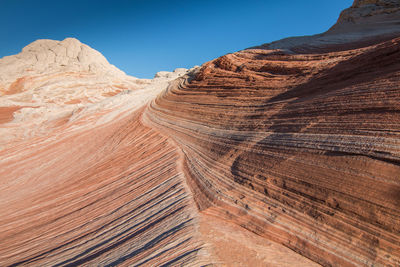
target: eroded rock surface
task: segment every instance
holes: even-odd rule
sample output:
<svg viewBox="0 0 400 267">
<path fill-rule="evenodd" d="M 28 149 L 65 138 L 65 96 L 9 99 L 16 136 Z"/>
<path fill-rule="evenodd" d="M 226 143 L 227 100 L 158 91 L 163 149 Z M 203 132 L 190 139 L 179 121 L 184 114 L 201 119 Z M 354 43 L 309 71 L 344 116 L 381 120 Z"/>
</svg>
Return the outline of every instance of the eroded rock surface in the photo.
<svg viewBox="0 0 400 267">
<path fill-rule="evenodd" d="M 67 39 L 63 41 L 39 40 L 24 48 L 20 54 L 0 59 L 2 95 L 0 99 L 1 146 L 0 161 L 0 265 L 67 266 L 164 265 L 190 264 L 203 265 L 211 261 L 199 233 L 198 213 L 186 184 L 180 165 L 180 151 L 167 137 L 143 124 L 140 118 L 144 106 L 167 86 L 169 82 L 188 71 L 181 69 L 154 80 L 142 80 L 128 76 L 108 63 L 101 54 L 74 39 Z"/>
<path fill-rule="evenodd" d="M 323 51 L 328 52 L 334 50 L 357 48 L 374 44 L 387 40 L 392 39 L 400 35 L 400 2 L 396 0 L 360 0 L 355 2 L 350 8 L 346 9 L 341 13 L 337 22 L 334 26 L 324 33 L 311 36 L 291 37 L 267 44 L 263 45 L 257 48 L 276 49 L 284 50 L 288 53 L 317 53 Z"/>
<path fill-rule="evenodd" d="M 326 33 L 309 37 L 292 38 L 227 55 L 190 70 L 178 69 L 173 72 L 158 72 L 153 80 L 143 80 L 128 76 L 110 64 L 100 53 L 70 37 L 63 41 L 39 40 L 24 48 L 20 54 L 0 59 L 0 265 L 67 266 L 180 266 L 204 266 L 209 264 L 237 266 L 400 266 L 400 45 L 398 1 L 366 1 L 357 1 L 341 14 L 337 24 Z"/>
<path fill-rule="evenodd" d="M 294 45 L 283 41 L 226 55 L 207 63 L 196 73 L 188 77 L 174 81 L 167 91 L 154 100 L 146 115 L 154 124 L 174 138 L 184 152 L 186 159 L 184 169 L 198 206 L 202 213 L 213 215 L 235 223 L 260 235 L 278 242 L 325 266 L 398 266 L 400 262 L 400 95 L 400 37 L 382 41 L 388 35 L 374 35 L 387 31 L 399 36 L 397 29 L 391 32 L 383 20 L 383 29 L 369 35 L 370 46 L 344 33 L 330 40 L 332 45 L 321 45 L 319 37 L 311 37 L 311 46 L 304 46 L 295 39 Z M 379 4 L 386 1 L 376 1 L 378 5 L 369 5 L 365 2 L 356 2 L 353 9 L 364 8 L 381 10 Z M 397 2 L 392 1 L 395 7 L 389 5 L 389 15 L 394 14 L 398 19 Z M 368 20 L 378 23 L 379 15 Z"/>
<path fill-rule="evenodd" d="M 214 240 L 209 240 L 211 219 L 204 223 L 204 217 L 197 208 L 183 171 L 184 157 L 181 150 L 171 138 L 154 128 L 150 128 L 142 115 L 146 105 L 168 86 L 168 82 L 195 70 L 177 69 L 172 72 L 158 72 L 153 80 L 143 80 L 128 76 L 111 65 L 96 51 L 73 39 L 67 39 L 63 41 L 39 40 L 23 49 L 21 54 L 0 59 L 2 70 L 2 95 L 0 99 L 0 241 L 0 266 L 26 265 L 41 266 L 114 266 L 118 265 L 171 266 L 181 265 L 200 266 L 212 263 L 223 264 L 229 258 L 228 254 L 219 251 L 213 244 L 227 235 L 223 228 L 212 234 Z M 270 264 L 276 262 L 276 257 L 268 256 L 267 251 L 276 250 L 286 255 L 285 262 L 297 262 L 312 265 L 311 261 L 273 242 L 262 243 L 244 228 L 237 227 L 238 235 L 247 237 L 248 251 L 262 255 L 252 262 Z M 244 252 L 237 259 L 245 259 Z M 58 49 L 62 51 L 60 60 L 58 54 Z"/>
</svg>

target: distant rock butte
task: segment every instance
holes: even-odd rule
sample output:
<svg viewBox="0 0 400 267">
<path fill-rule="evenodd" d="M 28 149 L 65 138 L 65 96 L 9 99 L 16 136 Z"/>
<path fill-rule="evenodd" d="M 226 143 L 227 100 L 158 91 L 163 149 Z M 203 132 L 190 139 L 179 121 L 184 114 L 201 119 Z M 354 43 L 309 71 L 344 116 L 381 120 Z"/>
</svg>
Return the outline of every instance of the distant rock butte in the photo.
<svg viewBox="0 0 400 267">
<path fill-rule="evenodd" d="M 357 48 L 374 44 L 381 41 L 389 40 L 400 35 L 400 2 L 397 0 L 361 0 L 356 2 L 349 8 L 344 10 L 341 14 L 336 24 L 330 29 L 324 33 L 311 36 L 291 37 L 267 44 L 263 45 L 257 48 L 278 49 L 282 49 L 288 52 L 301 53 L 311 53 L 315 50 L 320 52 L 323 48 L 325 52 L 341 49 Z"/>
<path fill-rule="evenodd" d="M 19 55 L 0 58 L 0 265 L 67 266 L 205 266 L 210 264 L 230 266 L 400 266 L 400 60 L 399 1 L 377 1 L 355 1 L 352 7 L 342 12 L 336 25 L 325 33 L 313 36 L 290 38 L 226 55 L 189 70 L 177 69 L 173 72 L 158 72 L 152 80 L 131 77 L 114 67 L 98 52 L 72 38 L 62 41 L 38 40 L 24 48 Z"/>
</svg>

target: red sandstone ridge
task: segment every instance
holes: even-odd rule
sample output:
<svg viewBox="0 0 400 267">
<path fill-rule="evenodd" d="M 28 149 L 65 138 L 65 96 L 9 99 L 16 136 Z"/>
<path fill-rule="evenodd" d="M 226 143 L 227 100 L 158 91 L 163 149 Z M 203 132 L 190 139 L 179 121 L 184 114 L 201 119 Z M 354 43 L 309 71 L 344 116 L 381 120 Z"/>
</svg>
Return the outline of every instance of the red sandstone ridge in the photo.
<svg viewBox="0 0 400 267">
<path fill-rule="evenodd" d="M 211 263 L 232 262 L 229 251 L 218 249 L 221 244 L 228 248 L 233 246 L 231 239 L 225 237 L 231 229 L 235 229 L 242 245 L 234 248 L 255 256 L 251 263 L 262 266 L 285 255 L 284 267 L 299 262 L 307 265 L 314 264 L 309 260 L 272 241 L 263 242 L 263 238 L 234 225 L 227 224 L 225 228 L 213 228 L 216 223 L 225 224 L 201 214 L 197 208 L 183 172 L 183 156 L 181 150 L 172 139 L 156 129 L 149 127 L 141 118 L 147 104 L 166 88 L 169 82 L 186 73 L 187 69 L 177 69 L 173 72 L 158 72 L 153 80 L 142 80 L 128 76 L 108 63 L 101 54 L 76 40 L 69 38 L 63 41 L 39 40 L 24 48 L 20 54 L 0 59 L 1 74 L 0 121 L 0 266 L 30 265 L 37 266 L 91 266 L 142 265 L 146 266 L 205 265 Z M 235 260 L 245 261 L 245 254 L 239 254 Z M 268 253 L 274 252 L 274 258 L 267 257 Z"/>
<path fill-rule="evenodd" d="M 355 1 L 354 5 L 342 13 L 336 25 L 326 33 L 317 36 L 291 38 L 224 56 L 207 63 L 196 73 L 184 79 L 179 79 L 152 103 L 145 115 L 154 125 L 174 138 L 185 154 L 184 170 L 198 207 L 204 213 L 232 222 L 264 237 L 282 244 L 324 266 L 400 266 L 400 34 L 398 24 L 400 20 L 400 3 L 396 1 Z"/>
<path fill-rule="evenodd" d="M 226 55 L 191 70 L 177 69 L 174 73 L 159 72 L 153 80 L 142 80 L 128 76 L 113 66 L 98 52 L 74 39 L 61 41 L 39 40 L 24 48 L 20 54 L 0 59 L 0 266 L 30 265 L 37 266 L 182 266 L 222 265 L 229 266 L 400 266 L 400 35 L 397 25 L 400 17 L 398 0 L 360 0 L 342 13 L 336 25 L 324 34 L 307 37 L 295 37 Z"/>
<path fill-rule="evenodd" d="M 206 264 L 208 255 L 198 232 L 199 216 L 181 171 L 179 150 L 167 137 L 144 125 L 140 120 L 144 105 L 166 87 L 170 81 L 186 73 L 186 69 L 178 69 L 172 73 L 161 72 L 152 80 L 142 80 L 128 76 L 107 62 L 101 54 L 76 40 L 70 38 L 63 41 L 39 40 L 24 48 L 20 54 L 0 59 L 0 82 L 2 90 L 0 100 L 0 266 L 32 265 L 37 266 L 93 266 L 182 264 L 188 262 L 198 265 Z"/>
</svg>

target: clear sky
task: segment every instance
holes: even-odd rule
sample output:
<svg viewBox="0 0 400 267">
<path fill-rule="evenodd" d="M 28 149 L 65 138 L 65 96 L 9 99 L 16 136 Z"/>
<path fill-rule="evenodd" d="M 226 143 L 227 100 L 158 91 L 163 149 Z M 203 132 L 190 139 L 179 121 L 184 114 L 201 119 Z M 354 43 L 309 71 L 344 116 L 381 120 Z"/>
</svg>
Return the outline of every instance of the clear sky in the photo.
<svg viewBox="0 0 400 267">
<path fill-rule="evenodd" d="M 354 0 L 192 0 L 76 0 L 0 0 L 0 57 L 18 53 L 23 47 L 37 39 L 49 39 L 62 40 L 67 37 L 74 37 L 99 51 L 113 64 L 128 74 L 141 78 L 152 78 L 157 71 L 166 70 L 170 71 L 178 67 L 190 67 L 201 64 L 222 55 L 249 47 L 292 36 L 316 34 L 325 31 L 336 22 L 341 10 L 350 6 Z"/>
</svg>

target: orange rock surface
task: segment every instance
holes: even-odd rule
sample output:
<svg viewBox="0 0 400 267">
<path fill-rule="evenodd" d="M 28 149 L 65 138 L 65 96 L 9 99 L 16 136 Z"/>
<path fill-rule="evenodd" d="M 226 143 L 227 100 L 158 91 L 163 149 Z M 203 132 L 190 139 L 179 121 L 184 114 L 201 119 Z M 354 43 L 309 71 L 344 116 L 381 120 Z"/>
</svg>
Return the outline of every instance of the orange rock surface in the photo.
<svg viewBox="0 0 400 267">
<path fill-rule="evenodd" d="M 127 76 L 111 67 L 91 48 L 86 49 L 89 66 L 102 62 L 102 68 L 112 72 L 105 75 L 102 71 L 87 71 L 85 65 L 72 65 L 79 70 L 66 71 L 70 66 L 62 66 L 57 70 L 57 61 L 49 60 L 48 50 L 43 51 L 35 47 L 68 44 L 79 51 L 80 41 L 68 39 L 61 42 L 44 40 L 38 41 L 24 49 L 22 54 L 1 60 L 0 65 L 6 66 L 7 75 L 2 75 L 3 95 L 0 99 L 0 266 L 28 265 L 39 266 L 88 266 L 143 265 L 147 266 L 223 264 L 230 256 L 220 251 L 208 237 L 214 224 L 209 227 L 210 219 L 206 221 L 197 208 L 182 169 L 184 159 L 181 150 L 172 139 L 155 129 L 150 128 L 142 117 L 146 105 L 167 87 L 168 82 L 186 73 L 187 69 L 178 69 L 173 72 L 159 72 L 153 80 L 141 80 Z M 311 261 L 273 242 L 261 243 L 252 233 L 240 228 L 247 243 L 247 250 L 260 254 L 275 250 L 286 255 L 287 259 L 282 262 L 301 262 L 307 265 L 314 265 Z M 37 69 L 22 70 L 14 64 L 25 64 L 26 50 L 40 54 Z M 266 255 L 252 261 L 261 264 L 274 262 L 276 257 L 270 257 Z M 222 228 L 211 236 L 221 239 L 226 235 Z M 61 57 L 61 61 L 75 60 Z"/>
<path fill-rule="evenodd" d="M 193 205 L 184 184 L 183 177 L 177 165 L 179 155 L 173 145 L 164 137 L 140 123 L 137 112 L 125 119 L 109 125 L 71 135 L 60 134 L 55 141 L 48 141 L 52 136 L 27 144 L 23 143 L 16 148 L 1 152 L 0 176 L 2 185 L 0 207 L 1 213 L 0 228 L 0 261 L 3 266 L 24 264 L 40 266 L 49 265 L 60 265 L 64 266 L 89 265 L 143 264 L 154 265 L 171 262 L 177 263 L 189 260 L 197 254 L 200 244 L 196 236 L 196 218 Z"/>
<path fill-rule="evenodd" d="M 195 75 L 176 81 L 154 101 L 146 114 L 154 124 L 174 138 L 185 154 L 185 171 L 199 209 L 206 213 L 231 221 L 262 236 L 276 241 L 325 266 L 398 266 L 400 262 L 400 118 L 400 37 L 392 40 L 363 48 L 310 54 L 290 54 L 276 50 L 250 49 L 227 55 L 205 64 Z"/>
<path fill-rule="evenodd" d="M 37 266 L 181 266 L 319 266 L 400 266 L 400 35 L 398 27 L 400 4 L 390 0 L 359 0 L 341 14 L 337 24 L 321 35 L 286 39 L 226 55 L 191 70 L 177 69 L 174 73 L 159 72 L 153 80 L 140 80 L 126 75 L 111 65 L 98 52 L 70 38 L 60 42 L 48 40 L 34 42 L 17 55 L 0 59 L 0 254 L 0 266 L 32 265 Z"/>
</svg>

